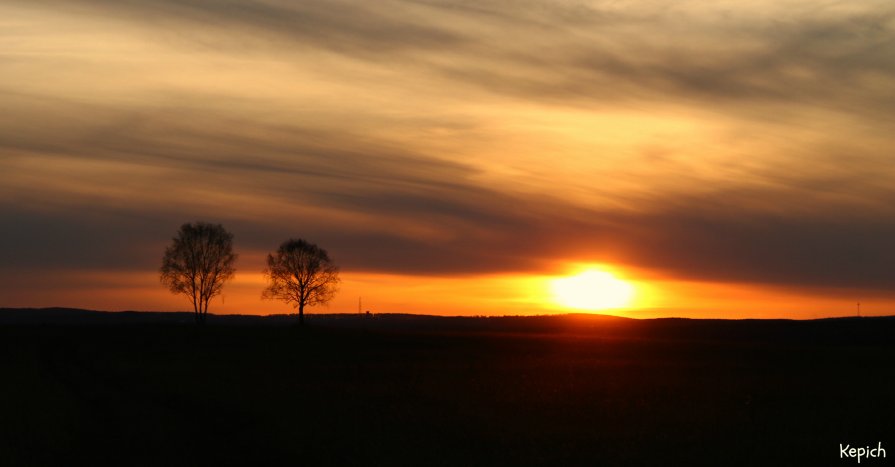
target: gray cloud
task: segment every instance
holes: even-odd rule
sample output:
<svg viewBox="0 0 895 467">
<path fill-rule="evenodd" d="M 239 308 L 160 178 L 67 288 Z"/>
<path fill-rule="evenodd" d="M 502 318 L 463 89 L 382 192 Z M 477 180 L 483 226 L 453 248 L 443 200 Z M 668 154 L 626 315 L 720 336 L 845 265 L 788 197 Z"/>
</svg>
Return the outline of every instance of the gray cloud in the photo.
<svg viewBox="0 0 895 467">
<path fill-rule="evenodd" d="M 882 291 L 889 289 L 895 277 L 892 266 L 895 256 L 889 240 L 895 232 L 895 220 L 842 215 L 819 218 L 810 218 L 738 212 L 732 207 L 726 216 L 703 206 L 712 204 L 711 200 L 694 200 L 687 210 L 660 213 L 631 220 L 625 237 L 634 264 L 654 264 L 675 276 L 714 281 L 746 282 L 806 287 L 861 288 Z"/>
<path fill-rule="evenodd" d="M 823 8 L 793 8 L 785 17 L 689 15 L 657 3 L 641 2 L 624 11 L 608 3 L 587 5 L 571 2 L 527 2 L 391 1 L 385 2 L 317 1 L 302 2 L 235 0 L 148 1 L 79 0 L 65 3 L 65 8 L 88 7 L 90 12 L 118 16 L 130 21 L 165 25 L 179 37 L 216 32 L 207 38 L 194 37 L 196 43 L 226 48 L 252 47 L 259 38 L 269 38 L 276 49 L 318 48 L 365 60 L 393 61 L 416 70 L 422 68 L 493 91 L 531 99 L 550 99 L 576 104 L 575 100 L 597 101 L 608 98 L 637 99 L 649 96 L 671 99 L 762 101 L 773 103 L 797 103 L 891 116 L 892 100 L 877 87 L 891 85 L 895 68 L 895 30 L 892 26 L 895 8 L 867 6 L 856 11 L 838 12 Z M 867 85 L 876 78 L 880 84 Z"/>
<path fill-rule="evenodd" d="M 288 43 L 281 45 L 288 47 L 319 47 L 347 54 L 371 54 L 379 57 L 404 50 L 440 48 L 456 44 L 462 40 L 460 36 L 436 25 L 427 24 L 420 15 L 391 15 L 389 9 L 393 2 L 370 3 L 339 0 L 332 1 L 238 0 L 196 0 L 174 1 L 132 0 L 123 2 L 111 0 L 79 0 L 75 2 L 56 2 L 58 7 L 76 11 L 80 8 L 90 8 L 85 13 L 115 16 L 139 23 L 150 21 L 159 32 L 173 29 L 181 36 L 180 25 L 187 24 L 226 33 L 212 38 L 205 44 L 237 46 L 241 42 L 246 46 L 259 45 L 259 38 Z M 186 31 L 185 37 L 201 42 L 209 40 L 199 31 Z"/>
</svg>

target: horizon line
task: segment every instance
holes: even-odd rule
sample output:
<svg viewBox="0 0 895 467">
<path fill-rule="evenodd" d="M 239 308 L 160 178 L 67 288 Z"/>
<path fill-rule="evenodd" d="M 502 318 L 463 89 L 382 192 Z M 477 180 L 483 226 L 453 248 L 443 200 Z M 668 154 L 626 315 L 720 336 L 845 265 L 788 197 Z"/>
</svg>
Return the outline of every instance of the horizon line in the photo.
<svg viewBox="0 0 895 467">
<path fill-rule="evenodd" d="M 443 315 L 420 313 L 394 312 L 369 313 L 371 317 L 380 316 L 408 316 L 424 318 L 471 318 L 475 319 L 490 318 L 529 318 L 562 317 L 609 318 L 624 320 L 649 321 L 671 319 L 697 321 L 800 321 L 798 322 L 874 318 L 895 318 L 895 314 L 881 315 L 851 315 L 810 318 L 789 318 L 785 317 L 773 318 L 698 318 L 672 315 L 659 317 L 633 317 L 602 313 L 580 312 L 546 313 L 523 315 L 491 315 L 487 314 L 465 315 Z M 127 310 L 102 310 L 60 306 L 48 307 L 0 307 L 0 313 L 7 311 L 48 311 L 52 310 L 112 314 L 134 313 L 139 314 L 187 314 L 192 315 L 193 311 Z M 297 313 L 255 314 L 229 313 L 225 314 L 208 313 L 218 318 L 229 317 L 273 318 L 297 316 Z M 349 312 L 330 312 L 328 313 L 307 313 L 308 317 L 319 316 L 333 317 L 340 316 L 367 317 L 367 313 Z"/>
</svg>

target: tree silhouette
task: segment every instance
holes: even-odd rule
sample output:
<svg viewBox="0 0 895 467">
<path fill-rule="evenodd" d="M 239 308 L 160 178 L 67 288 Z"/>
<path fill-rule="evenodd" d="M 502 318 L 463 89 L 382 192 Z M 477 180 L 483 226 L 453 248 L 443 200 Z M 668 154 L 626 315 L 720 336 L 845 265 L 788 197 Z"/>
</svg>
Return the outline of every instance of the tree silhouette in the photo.
<svg viewBox="0 0 895 467">
<path fill-rule="evenodd" d="M 268 268 L 263 272 L 270 282 L 261 296 L 266 299 L 277 299 L 294 304 L 298 309 L 300 326 L 304 324 L 304 307 L 328 303 L 335 295 L 340 281 L 338 268 L 333 262 L 325 250 L 302 239 L 290 239 L 282 244 L 274 254 L 269 254 L 267 258 Z"/>
<path fill-rule="evenodd" d="M 160 273 L 161 282 L 176 294 L 185 294 L 192 300 L 196 321 L 200 323 L 205 323 L 209 300 L 220 293 L 225 282 L 233 277 L 235 270 L 233 264 L 238 256 L 232 252 L 233 235 L 224 229 L 222 225 L 198 222 L 194 224 L 183 224 L 170 246 L 166 248 Z"/>
</svg>

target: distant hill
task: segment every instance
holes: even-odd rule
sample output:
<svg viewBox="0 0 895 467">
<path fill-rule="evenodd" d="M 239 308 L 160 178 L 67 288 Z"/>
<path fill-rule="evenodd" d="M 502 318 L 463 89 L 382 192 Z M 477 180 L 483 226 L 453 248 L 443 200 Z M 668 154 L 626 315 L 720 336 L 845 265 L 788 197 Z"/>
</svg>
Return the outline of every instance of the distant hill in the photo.
<svg viewBox="0 0 895 467">
<path fill-rule="evenodd" d="M 69 308 L 54 307 L 50 308 L 0 308 L 0 325 L 22 324 L 37 325 L 116 325 L 139 324 L 193 324 L 195 320 L 192 312 L 170 312 L 130 311 L 110 312 Z M 285 324 L 288 320 L 286 316 L 217 315 L 208 315 L 209 323 L 238 325 L 251 324 Z"/>
<path fill-rule="evenodd" d="M 358 314 L 309 314 L 305 317 L 311 325 L 315 324 L 331 326 L 353 326 L 358 325 L 413 330 L 429 328 L 442 330 L 446 328 L 457 330 L 547 330 L 601 323 L 633 321 L 632 319 L 606 315 L 583 314 L 489 317 L 482 316 L 460 317 L 390 313 L 372 315 Z M 129 311 L 111 312 L 69 308 L 54 307 L 50 308 L 0 308 L 0 325 L 20 324 L 75 325 L 170 324 L 194 324 L 193 312 L 173 312 Z M 208 314 L 208 325 L 292 325 L 297 323 L 297 317 L 290 315 L 222 315 Z"/>
<path fill-rule="evenodd" d="M 604 338 L 631 338 L 714 341 L 792 342 L 829 344 L 846 343 L 895 343 L 895 317 L 833 318 L 803 321 L 778 319 L 774 320 L 751 319 L 743 320 L 665 318 L 649 319 L 635 319 L 604 315 L 578 314 L 488 317 L 484 316 L 458 317 L 406 314 L 309 314 L 306 318 L 309 328 L 391 332 L 436 333 L 464 334 L 477 333 L 521 334 L 563 334 Z M 193 326 L 194 320 L 192 312 L 139 312 L 135 311 L 107 312 L 66 308 L 0 308 L 0 325 L 9 326 L 21 325 L 78 326 Z M 244 327 L 297 325 L 297 317 L 289 315 L 210 315 L 207 320 L 209 326 L 240 326 Z"/>
</svg>

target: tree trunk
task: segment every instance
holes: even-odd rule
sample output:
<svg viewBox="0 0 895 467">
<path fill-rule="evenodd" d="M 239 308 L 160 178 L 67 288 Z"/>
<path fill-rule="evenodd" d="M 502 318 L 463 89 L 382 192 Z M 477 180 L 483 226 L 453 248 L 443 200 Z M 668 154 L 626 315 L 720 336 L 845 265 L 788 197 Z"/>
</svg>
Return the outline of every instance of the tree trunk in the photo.
<svg viewBox="0 0 895 467">
<path fill-rule="evenodd" d="M 303 312 L 304 304 L 300 303 L 299 304 L 299 324 L 300 326 L 304 326 L 304 317 Z"/>
</svg>

